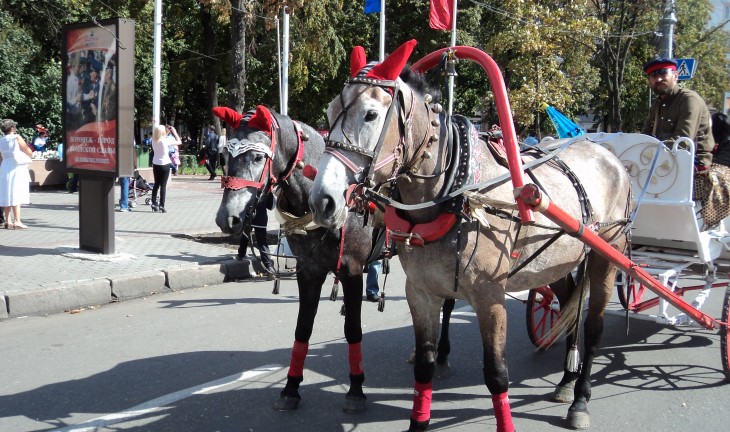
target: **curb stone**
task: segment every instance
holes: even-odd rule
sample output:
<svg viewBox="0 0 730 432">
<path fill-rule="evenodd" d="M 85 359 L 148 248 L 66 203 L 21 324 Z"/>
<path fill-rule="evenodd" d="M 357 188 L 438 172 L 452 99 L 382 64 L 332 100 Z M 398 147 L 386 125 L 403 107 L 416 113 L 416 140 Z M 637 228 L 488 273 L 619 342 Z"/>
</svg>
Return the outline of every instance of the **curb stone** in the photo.
<svg viewBox="0 0 730 432">
<path fill-rule="evenodd" d="M 7 304 L 6 299 L 4 293 L 0 293 L 0 319 L 4 319 L 9 317 Z"/>
<path fill-rule="evenodd" d="M 234 259 L 230 259 L 223 262 L 225 266 L 226 281 L 237 280 L 251 278 L 255 274 L 253 270 L 253 265 L 250 259 L 244 259 L 240 261 Z"/>
<path fill-rule="evenodd" d="M 198 288 L 209 285 L 222 284 L 226 279 L 226 268 L 225 264 L 218 263 L 216 264 L 206 264 L 197 266 L 197 269 L 188 267 L 186 268 L 177 268 L 165 270 L 167 277 L 167 285 L 171 290 L 176 291 L 185 289 Z"/>
<path fill-rule="evenodd" d="M 39 315 L 58 313 L 71 309 L 106 304 L 111 301 L 111 289 L 110 280 L 106 278 L 97 278 L 99 279 L 82 280 L 69 283 L 60 283 L 42 290 L 30 292 L 16 291 L 6 292 L 8 316 L 13 317 Z"/>
<path fill-rule="evenodd" d="M 110 278 L 111 284 L 111 293 L 113 300 L 122 301 L 147 296 L 158 292 L 162 292 L 166 285 L 166 274 L 162 271 L 149 271 L 151 272 L 141 273 L 133 275 L 126 275 Z"/>
</svg>

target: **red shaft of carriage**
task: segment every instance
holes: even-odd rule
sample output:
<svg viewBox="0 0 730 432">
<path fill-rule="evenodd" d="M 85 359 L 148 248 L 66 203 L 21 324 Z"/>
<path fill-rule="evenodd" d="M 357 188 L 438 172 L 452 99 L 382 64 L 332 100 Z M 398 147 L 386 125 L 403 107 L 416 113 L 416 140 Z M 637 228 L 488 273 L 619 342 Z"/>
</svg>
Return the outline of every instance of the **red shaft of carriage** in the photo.
<svg viewBox="0 0 730 432">
<path fill-rule="evenodd" d="M 436 66 L 444 53 L 454 49 L 458 58 L 474 61 L 481 65 L 487 74 L 491 83 L 504 140 L 512 183 L 520 217 L 523 224 L 534 224 L 533 210 L 541 213 L 568 233 L 576 237 L 627 274 L 637 280 L 643 285 L 706 328 L 711 329 L 728 325 L 693 307 L 669 288 L 659 282 L 636 264 L 588 229 L 580 222 L 543 196 L 535 184 L 525 184 L 523 177 L 523 170 L 509 102 L 503 78 L 498 66 L 490 56 L 478 49 L 466 46 L 457 46 L 438 50 L 426 56 L 414 64 L 412 70 L 423 72 Z"/>
</svg>

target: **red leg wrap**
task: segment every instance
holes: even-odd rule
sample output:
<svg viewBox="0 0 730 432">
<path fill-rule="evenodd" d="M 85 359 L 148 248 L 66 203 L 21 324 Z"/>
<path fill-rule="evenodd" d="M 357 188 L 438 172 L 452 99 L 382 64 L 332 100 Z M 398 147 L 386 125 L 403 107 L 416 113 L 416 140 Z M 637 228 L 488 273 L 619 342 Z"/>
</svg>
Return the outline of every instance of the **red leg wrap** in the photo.
<svg viewBox="0 0 730 432">
<path fill-rule="evenodd" d="M 362 364 L 362 360 L 361 343 L 353 343 L 348 345 L 349 355 L 349 359 L 350 375 L 359 375 L 363 373 Z"/>
<path fill-rule="evenodd" d="M 492 395 L 492 399 L 497 425 L 497 432 L 514 432 L 514 426 L 511 413 L 507 391 L 500 394 Z"/>
<path fill-rule="evenodd" d="M 299 342 L 295 340 L 292 350 L 292 354 L 290 364 L 288 375 L 293 376 L 303 376 L 303 371 L 305 359 L 308 351 L 308 343 Z"/>
<path fill-rule="evenodd" d="M 413 405 L 411 418 L 419 422 L 429 420 L 430 418 L 430 412 L 432 397 L 432 384 L 431 382 L 423 384 L 416 382 L 414 390 Z"/>
</svg>

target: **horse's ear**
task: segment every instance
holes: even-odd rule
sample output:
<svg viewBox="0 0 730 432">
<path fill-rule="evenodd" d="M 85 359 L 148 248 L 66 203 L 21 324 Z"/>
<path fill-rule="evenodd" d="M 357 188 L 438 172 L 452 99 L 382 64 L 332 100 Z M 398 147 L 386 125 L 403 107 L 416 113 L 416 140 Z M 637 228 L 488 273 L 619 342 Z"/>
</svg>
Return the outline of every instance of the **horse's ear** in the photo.
<svg viewBox="0 0 730 432">
<path fill-rule="evenodd" d="M 273 121 L 270 111 L 266 107 L 262 105 L 258 105 L 254 114 L 248 122 L 248 126 L 258 129 L 262 131 L 271 137 L 271 133 L 272 129 Z"/>
<path fill-rule="evenodd" d="M 214 107 L 212 110 L 213 115 L 225 121 L 225 123 L 234 128 L 238 128 L 239 125 L 243 116 L 239 113 L 232 109 L 227 107 L 222 107 Z"/>
<path fill-rule="evenodd" d="M 350 63 L 350 67 L 351 77 L 356 76 L 360 70 L 366 66 L 367 62 L 366 55 L 363 46 L 355 46 L 352 50 L 351 54 Z"/>
<path fill-rule="evenodd" d="M 383 80 L 395 80 L 400 74 L 417 43 L 416 39 L 413 39 L 403 44 L 391 54 L 381 63 L 377 64 L 366 76 L 372 78 Z"/>
</svg>

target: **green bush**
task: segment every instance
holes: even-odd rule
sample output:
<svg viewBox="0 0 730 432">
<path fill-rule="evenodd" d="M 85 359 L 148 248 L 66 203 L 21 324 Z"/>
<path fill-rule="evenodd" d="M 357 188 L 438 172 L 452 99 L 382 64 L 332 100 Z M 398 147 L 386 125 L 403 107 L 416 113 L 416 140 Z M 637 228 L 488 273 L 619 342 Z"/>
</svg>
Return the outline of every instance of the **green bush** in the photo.
<svg viewBox="0 0 730 432">
<path fill-rule="evenodd" d="M 181 154 L 181 164 L 179 170 L 180 174 L 193 175 L 210 175 L 204 165 L 198 165 L 197 156 L 193 155 Z M 218 175 L 224 174 L 220 166 L 215 170 Z"/>
</svg>

